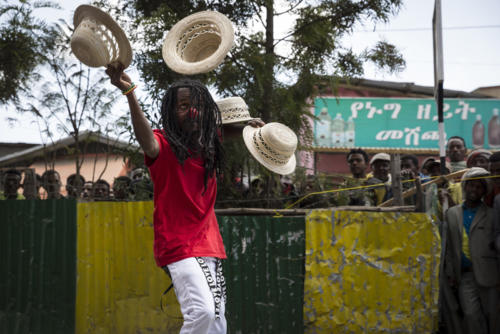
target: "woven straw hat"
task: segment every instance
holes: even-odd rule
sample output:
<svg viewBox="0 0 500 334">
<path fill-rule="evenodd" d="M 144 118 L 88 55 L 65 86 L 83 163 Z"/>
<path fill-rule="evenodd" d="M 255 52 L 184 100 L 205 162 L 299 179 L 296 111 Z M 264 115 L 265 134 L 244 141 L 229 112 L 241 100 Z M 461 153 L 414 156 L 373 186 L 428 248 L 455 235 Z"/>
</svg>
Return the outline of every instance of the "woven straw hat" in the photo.
<svg viewBox="0 0 500 334">
<path fill-rule="evenodd" d="M 215 11 L 202 11 L 189 16 L 176 23 L 167 34 L 162 47 L 162 55 L 165 62 L 169 68 L 178 73 L 189 75 L 208 72 L 214 69 L 222 62 L 234 43 L 234 30 L 231 22 L 227 17 L 220 13 Z"/>
<path fill-rule="evenodd" d="M 105 66 L 114 62 L 120 62 L 125 68 L 129 66 L 132 60 L 132 50 L 129 42 L 125 34 L 118 24 L 109 15 L 98 8 L 88 5 L 81 5 L 75 11 L 73 19 L 75 29 L 71 39 L 71 47 L 73 52 L 78 59 L 87 66 L 94 67 Z"/>
<path fill-rule="evenodd" d="M 288 127 L 280 123 L 273 122 L 265 124 L 263 127 L 257 128 L 247 125 L 243 130 L 243 136 L 245 144 L 255 159 L 265 167 L 278 174 L 285 175 L 292 173 L 295 169 L 296 165 L 296 159 L 294 154 L 297 146 L 298 140 L 294 132 Z"/>
<path fill-rule="evenodd" d="M 249 113 L 248 107 L 244 100 L 240 97 L 228 97 L 220 100 L 216 102 L 221 113 L 222 120 L 222 124 L 228 124 L 248 121 L 253 119 Z"/>
</svg>

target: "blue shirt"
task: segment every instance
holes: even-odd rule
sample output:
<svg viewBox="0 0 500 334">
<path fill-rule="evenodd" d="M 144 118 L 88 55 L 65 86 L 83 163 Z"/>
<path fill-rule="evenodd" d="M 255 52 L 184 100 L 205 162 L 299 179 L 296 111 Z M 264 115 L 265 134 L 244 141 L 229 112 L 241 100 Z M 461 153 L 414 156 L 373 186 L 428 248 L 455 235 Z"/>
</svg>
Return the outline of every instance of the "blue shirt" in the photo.
<svg viewBox="0 0 500 334">
<path fill-rule="evenodd" d="M 467 238 L 471 237 L 470 236 L 470 228 L 473 220 L 479 208 L 479 206 L 475 208 L 467 208 L 464 203 L 462 206 L 463 210 L 463 227 L 466 233 Z M 463 251 L 462 252 L 462 268 L 468 268 L 472 266 L 472 264 L 471 260 L 467 257 Z M 469 242 L 467 242 L 468 246 Z M 463 244 L 464 240 L 462 243 Z"/>
</svg>

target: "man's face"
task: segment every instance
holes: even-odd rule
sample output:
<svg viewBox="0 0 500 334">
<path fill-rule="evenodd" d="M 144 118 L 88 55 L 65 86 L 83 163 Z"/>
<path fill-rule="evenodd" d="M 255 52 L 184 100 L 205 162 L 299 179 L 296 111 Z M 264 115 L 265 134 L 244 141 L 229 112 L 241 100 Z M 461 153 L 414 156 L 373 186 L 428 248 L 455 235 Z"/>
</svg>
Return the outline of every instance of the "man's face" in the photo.
<svg viewBox="0 0 500 334">
<path fill-rule="evenodd" d="M 416 174 L 418 174 L 418 167 L 414 165 L 413 160 L 411 159 L 403 159 L 401 162 L 401 167 L 400 165 L 401 170 L 411 170 Z"/>
<path fill-rule="evenodd" d="M 354 177 L 357 177 L 363 175 L 366 169 L 366 162 L 363 155 L 358 153 L 354 153 L 349 156 L 348 160 L 348 164 L 351 172 Z"/>
<path fill-rule="evenodd" d="M 107 185 L 103 183 L 98 183 L 94 185 L 94 189 L 93 190 L 94 194 L 93 195 L 95 199 L 104 199 L 108 197 L 109 193 L 109 189 Z"/>
<path fill-rule="evenodd" d="M 489 165 L 489 169 L 492 176 L 497 176 L 499 177 L 492 178 L 492 180 L 496 186 L 500 187 L 500 162 L 491 162 Z"/>
<path fill-rule="evenodd" d="M 473 202 L 477 202 L 480 201 L 485 194 L 486 192 L 486 188 L 482 180 L 470 180 L 466 181 L 464 189 L 465 191 L 465 199 Z"/>
<path fill-rule="evenodd" d="M 117 199 L 126 199 L 128 194 L 128 186 L 126 182 L 122 181 L 115 181 L 115 183 L 113 185 L 113 189 L 114 197 Z"/>
<path fill-rule="evenodd" d="M 190 131 L 191 129 L 196 130 L 198 126 L 197 123 L 192 121 L 196 118 L 198 110 L 191 108 L 190 99 L 191 92 L 189 88 L 182 87 L 177 90 L 177 94 L 176 111 L 177 119 L 181 128 L 185 131 Z"/>
<path fill-rule="evenodd" d="M 54 173 L 50 174 L 49 174 L 47 178 L 47 183 L 48 189 L 46 190 L 50 193 L 59 193 L 61 185 L 60 178 L 58 174 Z"/>
<path fill-rule="evenodd" d="M 473 158 L 471 162 L 471 167 L 479 167 L 483 168 L 487 170 L 489 169 L 489 159 L 483 155 L 480 154 Z"/>
<path fill-rule="evenodd" d="M 68 192 L 68 195 L 74 197 L 78 194 L 82 192 L 84 182 L 83 181 L 81 178 L 74 178 L 67 184 L 66 188 Z"/>
<path fill-rule="evenodd" d="M 36 177 L 31 173 L 26 172 L 28 173 L 25 173 L 25 177 L 23 183 L 23 194 L 26 199 L 31 199 L 35 198 L 38 194 L 38 181 L 36 181 Z"/>
<path fill-rule="evenodd" d="M 21 178 L 19 175 L 10 173 L 6 175 L 4 181 L 5 181 L 4 185 L 4 189 L 5 195 L 8 198 L 16 198 L 17 196 L 17 191 L 20 186 L 20 182 Z"/>
<path fill-rule="evenodd" d="M 459 162 L 464 160 L 466 152 L 466 149 L 463 143 L 460 139 L 452 139 L 448 142 L 447 151 L 447 155 L 453 163 L 454 162 Z"/>
<path fill-rule="evenodd" d="M 388 161 L 382 160 L 376 160 L 372 165 L 373 172 L 373 176 L 379 179 L 384 182 L 388 180 L 388 176 L 390 171 L 390 164 Z"/>
</svg>

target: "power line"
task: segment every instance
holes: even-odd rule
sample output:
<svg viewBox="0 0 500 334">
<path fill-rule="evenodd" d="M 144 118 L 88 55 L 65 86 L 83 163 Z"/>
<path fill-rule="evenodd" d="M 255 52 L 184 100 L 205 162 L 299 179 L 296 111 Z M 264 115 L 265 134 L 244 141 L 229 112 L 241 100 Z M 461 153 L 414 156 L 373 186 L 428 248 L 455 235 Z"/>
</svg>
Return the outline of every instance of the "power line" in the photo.
<svg viewBox="0 0 500 334">
<path fill-rule="evenodd" d="M 423 27 L 419 28 L 403 28 L 389 29 L 361 30 L 356 30 L 355 32 L 375 33 L 376 32 L 400 32 L 423 31 L 430 31 L 433 29 L 431 28 L 426 28 Z M 444 27 L 441 29 L 446 30 L 457 30 L 480 29 L 491 29 L 500 28 L 500 25 L 480 25 L 478 26 L 462 26 L 448 27 Z"/>
<path fill-rule="evenodd" d="M 481 66 L 500 66 L 500 63 L 487 63 L 469 62 L 465 62 L 447 61 L 445 59 L 444 63 L 448 65 L 462 65 Z M 429 63 L 433 63 L 433 61 L 431 60 L 411 59 L 406 59 L 407 62 L 412 62 Z"/>
</svg>

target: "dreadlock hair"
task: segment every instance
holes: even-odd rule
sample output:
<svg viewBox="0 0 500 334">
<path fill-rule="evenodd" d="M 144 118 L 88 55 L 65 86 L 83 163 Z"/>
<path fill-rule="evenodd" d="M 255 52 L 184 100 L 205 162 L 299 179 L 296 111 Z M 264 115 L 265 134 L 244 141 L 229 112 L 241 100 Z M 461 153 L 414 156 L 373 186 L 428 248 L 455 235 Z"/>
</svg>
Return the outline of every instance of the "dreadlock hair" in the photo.
<svg viewBox="0 0 500 334">
<path fill-rule="evenodd" d="M 161 109 L 160 122 L 163 129 L 163 135 L 169 143 L 181 166 L 187 158 L 198 155 L 203 159 L 205 168 L 204 181 L 204 193 L 206 189 L 208 178 L 222 175 L 224 159 L 224 152 L 221 141 L 219 129 L 222 129 L 221 115 L 217 105 L 205 85 L 196 80 L 185 78 L 173 83 L 167 91 L 162 101 Z M 197 124 L 197 128 L 195 131 L 193 126 L 186 127 L 189 131 L 182 129 L 176 114 L 177 94 L 179 88 L 190 88 L 190 108 L 195 108 L 198 112 L 192 117 L 186 117 L 185 122 L 190 122 L 192 125 Z"/>
</svg>

